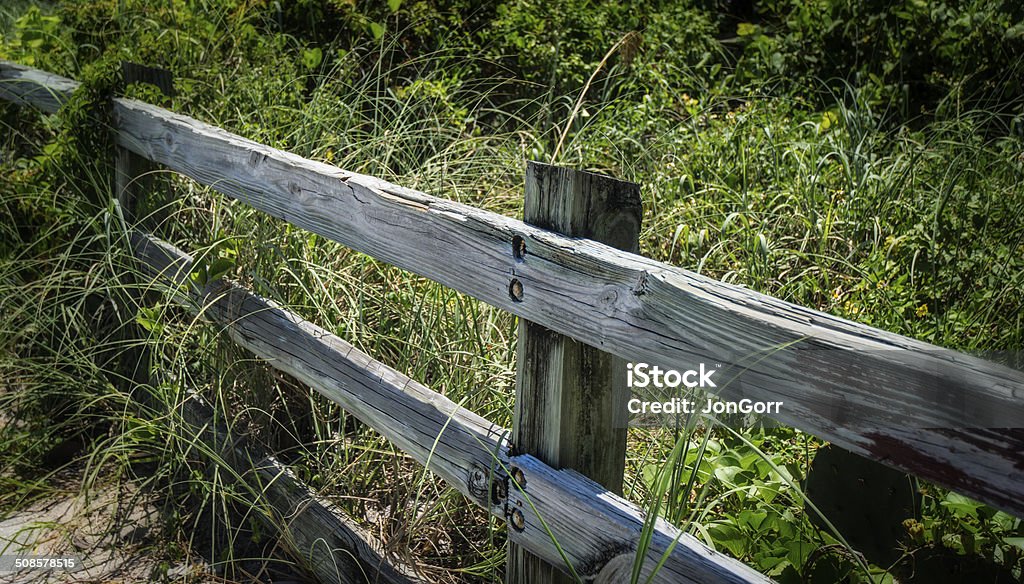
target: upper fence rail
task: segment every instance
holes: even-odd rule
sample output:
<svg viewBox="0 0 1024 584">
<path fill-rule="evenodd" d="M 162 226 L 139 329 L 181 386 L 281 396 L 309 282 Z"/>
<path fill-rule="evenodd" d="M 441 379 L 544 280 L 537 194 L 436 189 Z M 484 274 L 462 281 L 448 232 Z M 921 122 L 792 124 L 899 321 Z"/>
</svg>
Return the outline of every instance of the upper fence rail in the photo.
<svg viewBox="0 0 1024 584">
<path fill-rule="evenodd" d="M 673 369 L 701 363 L 723 364 L 721 375 L 739 380 L 725 387 L 729 398 L 784 402 L 781 412 L 772 417 L 863 455 L 966 494 L 1022 517 L 1024 510 L 1024 372 L 822 313 L 588 240 L 566 237 L 501 215 L 432 196 L 265 146 L 186 116 L 133 100 L 112 100 L 117 144 L 264 212 L 631 361 L 644 361 Z M 8 62 L 0 62 L 0 98 L 54 112 L 79 84 L 67 79 Z"/>
</svg>

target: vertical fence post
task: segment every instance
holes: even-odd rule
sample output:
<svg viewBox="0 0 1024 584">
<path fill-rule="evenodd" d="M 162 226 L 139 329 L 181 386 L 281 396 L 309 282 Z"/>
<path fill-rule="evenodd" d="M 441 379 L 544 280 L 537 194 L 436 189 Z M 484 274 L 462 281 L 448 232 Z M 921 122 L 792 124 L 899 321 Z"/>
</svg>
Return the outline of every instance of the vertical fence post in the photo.
<svg viewBox="0 0 1024 584">
<path fill-rule="evenodd" d="M 118 145 L 115 158 L 114 195 L 125 223 L 131 227 L 138 221 L 140 203 L 152 187 L 153 181 L 149 174 L 157 168 L 154 163 Z M 122 334 L 128 342 L 120 357 L 120 366 L 125 382 L 133 386 L 148 384 L 153 381 L 150 377 L 150 355 L 142 339 L 146 338 L 140 327 L 132 320 L 122 323 Z M 121 62 L 122 90 L 132 83 L 145 82 L 153 84 L 165 95 L 173 95 L 172 79 L 168 71 L 127 62 Z M 143 302 L 141 291 L 127 289 L 130 314 Z"/>
<path fill-rule="evenodd" d="M 572 468 L 621 495 L 625 461 L 627 392 L 624 360 L 520 318 L 518 333 L 516 387 L 513 433 L 516 451 L 532 454 L 555 468 Z M 634 253 L 638 252 L 641 211 L 639 185 L 591 173 L 529 161 L 526 174 L 524 221 L 532 225 L 571 236 L 591 239 Z M 568 576 L 514 544 L 509 543 L 506 581 L 510 584 L 535 584 L 572 581 Z"/>
<path fill-rule="evenodd" d="M 156 169 L 156 164 L 122 147 L 118 147 L 115 163 L 115 196 L 119 203 L 126 222 L 130 224 L 135 223 L 139 203 L 152 183 L 148 174 Z M 168 71 L 127 62 L 121 62 L 122 83 L 125 88 L 132 83 L 144 82 L 154 85 L 165 95 L 174 95 L 172 77 Z"/>
</svg>

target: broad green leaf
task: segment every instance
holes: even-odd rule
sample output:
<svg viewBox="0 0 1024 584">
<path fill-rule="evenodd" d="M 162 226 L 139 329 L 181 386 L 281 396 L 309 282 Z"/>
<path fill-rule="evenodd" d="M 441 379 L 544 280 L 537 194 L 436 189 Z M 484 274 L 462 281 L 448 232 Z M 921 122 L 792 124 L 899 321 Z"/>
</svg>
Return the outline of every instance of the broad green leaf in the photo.
<svg viewBox="0 0 1024 584">
<path fill-rule="evenodd" d="M 954 514 L 961 515 L 974 515 L 982 505 L 954 492 L 949 492 L 941 505 L 951 510 Z"/>
<path fill-rule="evenodd" d="M 740 525 L 746 525 L 755 531 L 759 531 L 767 516 L 767 512 L 762 510 L 755 511 L 753 510 L 746 509 L 741 511 L 737 518 L 737 523 Z"/>
<path fill-rule="evenodd" d="M 759 32 L 759 26 L 751 23 L 744 22 L 737 25 L 737 35 L 742 37 L 749 36 L 753 35 Z"/>
<path fill-rule="evenodd" d="M 740 530 L 733 526 L 728 524 L 717 524 L 710 527 L 708 531 L 718 546 L 728 549 L 730 553 L 738 557 L 744 554 L 747 539 Z"/>
<path fill-rule="evenodd" d="M 232 270 L 235 265 L 234 261 L 227 258 L 218 258 L 210 264 L 207 270 L 207 283 L 214 281 L 224 276 Z"/>
<path fill-rule="evenodd" d="M 1005 543 L 1017 547 L 1024 550 L 1024 537 L 1008 537 L 1001 540 Z"/>
<path fill-rule="evenodd" d="M 742 468 L 735 466 L 725 466 L 723 467 L 719 467 L 714 470 L 715 477 L 723 483 L 727 485 L 735 485 L 735 478 L 742 470 Z"/>
<path fill-rule="evenodd" d="M 318 47 L 310 49 L 304 49 L 302 57 L 304 66 L 308 69 L 316 69 L 322 62 L 323 57 L 322 50 Z"/>
</svg>

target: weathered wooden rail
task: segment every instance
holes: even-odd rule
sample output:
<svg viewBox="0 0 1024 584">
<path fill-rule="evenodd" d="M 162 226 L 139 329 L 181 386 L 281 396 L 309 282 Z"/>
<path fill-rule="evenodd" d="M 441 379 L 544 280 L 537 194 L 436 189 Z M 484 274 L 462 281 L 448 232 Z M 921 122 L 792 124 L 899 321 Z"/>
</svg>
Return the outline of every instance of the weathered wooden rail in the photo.
<svg viewBox="0 0 1024 584">
<path fill-rule="evenodd" d="M 729 398 L 785 402 L 776 420 L 808 431 L 857 453 L 953 489 L 1019 516 L 1024 514 L 1024 374 L 996 364 L 838 318 L 708 278 L 587 239 L 574 238 L 277 150 L 159 107 L 127 99 L 112 100 L 117 145 L 278 218 L 512 312 L 522 318 L 622 358 L 675 368 L 700 362 L 722 363 Z M 509 454 L 503 430 L 368 357 L 327 332 L 234 285 L 189 293 L 208 304 L 205 315 L 221 322 L 236 341 L 345 407 L 481 506 L 510 521 L 509 540 L 584 580 L 618 581 L 630 568 L 643 518 L 639 509 L 573 471 L 553 469 L 531 456 Z M 665 565 L 653 578 L 661 582 L 756 581 L 762 578 L 747 567 L 715 553 L 661 521 L 644 569 L 650 570 L 667 554 Z M 0 61 L 0 98 L 54 112 L 77 86 L 72 80 Z M 135 235 L 140 259 L 178 281 L 187 256 L 143 234 Z M 401 416 L 399 428 L 387 422 Z"/>
</svg>

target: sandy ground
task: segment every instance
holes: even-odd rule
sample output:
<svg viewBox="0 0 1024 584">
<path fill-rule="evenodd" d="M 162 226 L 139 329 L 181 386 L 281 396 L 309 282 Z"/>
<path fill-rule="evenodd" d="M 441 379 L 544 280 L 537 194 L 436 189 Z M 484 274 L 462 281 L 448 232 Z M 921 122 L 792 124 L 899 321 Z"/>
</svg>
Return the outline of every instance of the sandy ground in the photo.
<svg viewBox="0 0 1024 584">
<path fill-rule="evenodd" d="M 126 487 L 107 487 L 86 497 L 79 493 L 73 472 L 55 479 L 60 485 L 51 496 L 16 512 L 0 514 L 0 551 L 4 555 L 29 554 L 63 556 L 73 555 L 81 559 L 81 568 L 73 572 L 59 571 L 24 570 L 20 572 L 0 572 L 0 584 L 85 582 L 108 583 L 165 581 L 176 582 L 227 582 L 211 573 L 202 560 L 167 563 L 154 548 L 159 518 L 156 508 Z M 130 509 L 125 502 L 135 499 Z"/>
<path fill-rule="evenodd" d="M 0 510 L 0 556 L 25 555 L 78 556 L 82 566 L 76 571 L 0 571 L 0 584 L 48 584 L 81 583 L 114 584 L 144 582 L 178 583 L 301 584 L 309 580 L 279 561 L 267 562 L 256 559 L 234 562 L 233 580 L 218 575 L 200 555 L 201 551 L 185 559 L 169 559 L 180 555 L 167 551 L 167 541 L 161 534 L 161 520 L 155 497 L 138 493 L 130 484 L 110 484 L 83 496 L 80 487 L 83 469 L 71 469 L 48 481 L 49 496 L 13 512 Z M 274 542 L 267 542 L 265 550 L 238 549 L 244 557 L 258 558 L 274 551 Z"/>
</svg>

